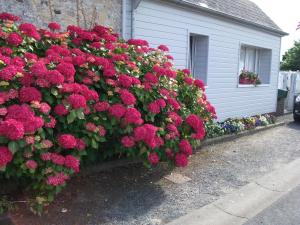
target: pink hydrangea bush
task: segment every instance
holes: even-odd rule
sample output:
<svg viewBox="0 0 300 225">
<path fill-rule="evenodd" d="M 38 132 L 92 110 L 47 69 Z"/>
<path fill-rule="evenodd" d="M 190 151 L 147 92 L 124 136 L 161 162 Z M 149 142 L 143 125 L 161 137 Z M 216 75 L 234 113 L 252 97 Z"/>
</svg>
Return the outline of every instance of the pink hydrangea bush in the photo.
<svg viewBox="0 0 300 225">
<path fill-rule="evenodd" d="M 177 70 L 173 67 L 172 56 L 168 55 L 168 48 L 162 45 L 155 49 L 150 47 L 145 40 L 130 40 L 126 42 L 109 28 L 98 25 L 89 31 L 76 26 L 69 25 L 66 32 L 58 32 L 62 28 L 56 23 L 49 23 L 49 30 L 39 29 L 32 24 L 18 23 L 19 17 L 6 13 L 0 13 L 0 169 L 7 178 L 12 177 L 26 178 L 28 187 L 34 188 L 40 203 L 52 201 L 54 193 L 58 193 L 74 173 L 79 173 L 81 161 L 96 155 L 103 157 L 119 156 L 143 159 L 146 166 L 154 166 L 163 161 L 179 167 L 186 167 L 193 148 L 205 135 L 205 123 L 216 117 L 214 107 L 207 101 L 203 82 L 192 78 L 189 70 Z"/>
</svg>

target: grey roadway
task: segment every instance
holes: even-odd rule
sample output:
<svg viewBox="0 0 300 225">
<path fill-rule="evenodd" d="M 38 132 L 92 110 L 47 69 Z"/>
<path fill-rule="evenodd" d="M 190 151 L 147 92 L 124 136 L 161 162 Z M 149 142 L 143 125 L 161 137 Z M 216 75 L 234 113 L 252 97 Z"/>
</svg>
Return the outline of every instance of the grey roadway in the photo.
<svg viewBox="0 0 300 225">
<path fill-rule="evenodd" d="M 264 210 L 246 223 L 243 225 L 299 225 L 300 223 L 300 186 L 299 186 L 295 188 L 290 192 L 271 205 L 271 206 Z"/>
<path fill-rule="evenodd" d="M 248 136 L 243 137 L 230 142 L 205 147 L 191 158 L 189 167 L 185 169 L 179 169 L 175 171 L 191 178 L 189 182 L 182 184 L 175 184 L 162 177 L 171 172 L 162 166 L 151 171 L 147 170 L 139 165 L 126 166 L 105 171 L 85 177 L 79 177 L 72 179 L 67 188 L 48 209 L 48 213 L 40 218 L 34 216 L 21 205 L 18 211 L 12 214 L 11 217 L 14 223 L 19 225 L 158 225 L 167 223 L 215 201 L 228 194 L 233 193 L 254 180 L 283 166 L 300 157 L 300 125 L 293 123 L 286 126 L 279 127 Z"/>
</svg>

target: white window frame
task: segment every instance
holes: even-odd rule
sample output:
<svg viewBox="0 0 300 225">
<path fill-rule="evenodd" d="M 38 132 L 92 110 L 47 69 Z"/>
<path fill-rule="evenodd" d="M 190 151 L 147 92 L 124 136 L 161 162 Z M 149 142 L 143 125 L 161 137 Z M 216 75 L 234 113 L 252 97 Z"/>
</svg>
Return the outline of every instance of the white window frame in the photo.
<svg viewBox="0 0 300 225">
<path fill-rule="evenodd" d="M 191 63 L 191 51 L 190 40 L 192 36 L 199 36 L 205 38 L 207 38 L 207 44 L 206 48 L 207 48 L 206 57 L 206 61 L 205 76 L 205 80 L 203 80 L 207 89 L 208 85 L 208 71 L 209 53 L 209 36 L 204 34 L 194 33 L 196 32 L 191 32 L 187 31 L 187 44 L 188 42 L 187 49 L 187 68 L 189 68 L 193 77 L 196 78 L 194 73 L 194 69 Z"/>
<path fill-rule="evenodd" d="M 269 49 L 261 47 L 243 43 L 240 43 L 239 45 L 238 58 L 238 64 L 237 68 L 238 72 L 237 77 L 237 87 L 243 88 L 254 87 L 258 87 L 256 86 L 263 87 L 269 87 L 271 82 L 272 56 L 272 49 Z M 240 64 L 241 51 L 243 47 L 249 48 L 256 49 L 256 54 L 255 71 L 250 71 L 256 73 L 259 75 L 260 71 L 259 70 L 260 65 L 259 54 L 260 54 L 259 51 L 267 50 L 271 52 L 270 58 L 269 73 L 268 79 L 267 83 L 263 83 L 258 85 L 246 84 L 239 84 L 239 77 L 241 73 Z"/>
</svg>

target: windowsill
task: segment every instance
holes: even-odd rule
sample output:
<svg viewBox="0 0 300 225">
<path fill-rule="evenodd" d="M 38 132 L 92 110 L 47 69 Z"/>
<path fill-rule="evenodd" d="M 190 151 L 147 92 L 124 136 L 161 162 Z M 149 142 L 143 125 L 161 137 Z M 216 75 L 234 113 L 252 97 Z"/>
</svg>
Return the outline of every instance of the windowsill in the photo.
<svg viewBox="0 0 300 225">
<path fill-rule="evenodd" d="M 269 84 L 261 84 L 257 85 L 249 84 L 238 84 L 238 88 L 248 88 L 263 87 L 268 87 L 271 85 Z"/>
</svg>

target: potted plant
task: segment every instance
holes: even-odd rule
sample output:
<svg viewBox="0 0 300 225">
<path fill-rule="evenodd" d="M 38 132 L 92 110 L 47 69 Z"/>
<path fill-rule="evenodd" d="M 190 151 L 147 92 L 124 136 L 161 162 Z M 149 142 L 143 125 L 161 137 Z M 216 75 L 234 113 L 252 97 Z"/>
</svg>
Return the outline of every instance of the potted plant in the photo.
<svg viewBox="0 0 300 225">
<path fill-rule="evenodd" d="M 242 70 L 241 74 L 239 76 L 239 84 L 251 84 L 256 86 L 257 85 L 261 84 L 261 81 L 258 74 L 246 70 Z"/>
</svg>

